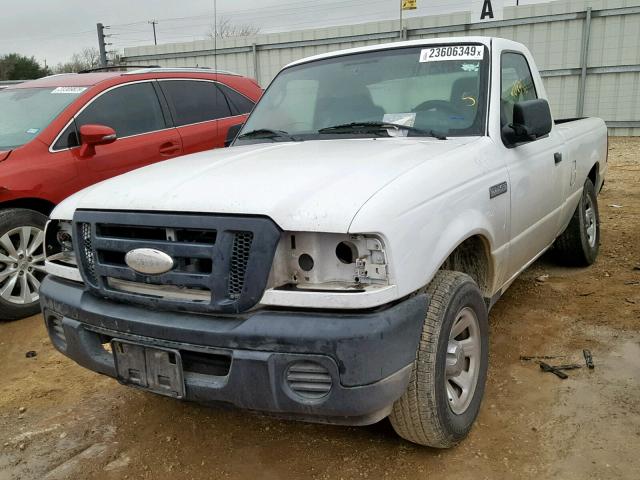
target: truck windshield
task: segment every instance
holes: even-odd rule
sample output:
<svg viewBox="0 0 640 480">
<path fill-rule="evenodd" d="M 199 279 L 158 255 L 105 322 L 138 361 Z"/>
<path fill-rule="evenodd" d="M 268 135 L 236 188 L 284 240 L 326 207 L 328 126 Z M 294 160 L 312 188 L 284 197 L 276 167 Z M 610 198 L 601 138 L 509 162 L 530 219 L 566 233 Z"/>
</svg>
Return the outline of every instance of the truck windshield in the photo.
<svg viewBox="0 0 640 480">
<path fill-rule="evenodd" d="M 330 138 L 338 136 L 379 136 L 387 124 L 404 125 L 413 129 L 387 129 L 388 135 L 417 136 L 423 135 L 458 136 L 483 135 L 485 122 L 488 64 L 488 54 L 484 45 L 453 45 L 406 47 L 346 55 L 302 64 L 285 69 L 276 77 L 259 102 L 238 137 L 236 144 L 270 141 L 285 141 Z"/>
<path fill-rule="evenodd" d="M 86 89 L 85 87 L 52 87 L 50 88 L 28 88 L 6 89 L 0 91 L 0 150 L 11 150 L 27 143 L 37 136 L 39 132 L 48 126 L 52 120 Z"/>
</svg>

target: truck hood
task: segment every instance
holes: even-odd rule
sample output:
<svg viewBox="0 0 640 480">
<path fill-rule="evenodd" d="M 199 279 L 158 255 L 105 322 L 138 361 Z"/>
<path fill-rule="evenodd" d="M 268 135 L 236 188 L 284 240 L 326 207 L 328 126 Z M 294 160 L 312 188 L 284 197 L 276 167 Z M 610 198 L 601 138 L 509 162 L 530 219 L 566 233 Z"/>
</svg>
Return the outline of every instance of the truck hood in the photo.
<svg viewBox="0 0 640 480">
<path fill-rule="evenodd" d="M 64 201 L 51 216 L 55 218 L 72 218 L 75 209 L 89 209 L 217 213 L 263 215 L 270 217 L 284 230 L 303 231 L 347 232 L 352 220 L 362 205 L 378 191 L 399 176 L 421 163 L 445 155 L 479 138 L 454 138 L 444 141 L 428 138 L 406 138 L 347 139 L 255 144 L 192 154 L 145 167 L 87 188 Z"/>
<path fill-rule="evenodd" d="M 4 160 L 10 155 L 11 151 L 12 150 L 0 150 L 0 161 L 2 161 Z"/>
</svg>

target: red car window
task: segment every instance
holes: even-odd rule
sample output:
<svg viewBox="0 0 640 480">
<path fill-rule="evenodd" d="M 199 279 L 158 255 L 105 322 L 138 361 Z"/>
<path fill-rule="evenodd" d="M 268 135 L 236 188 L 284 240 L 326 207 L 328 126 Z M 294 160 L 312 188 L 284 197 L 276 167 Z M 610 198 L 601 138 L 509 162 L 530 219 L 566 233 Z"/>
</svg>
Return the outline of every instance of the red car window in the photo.
<svg viewBox="0 0 640 480">
<path fill-rule="evenodd" d="M 86 107 L 78 116 L 76 121 L 78 128 L 86 124 L 97 124 L 109 126 L 115 130 L 119 138 L 160 130 L 167 127 L 161 107 L 154 88 L 151 82 L 144 82 L 120 86 L 108 91 L 100 96 Z"/>
<path fill-rule="evenodd" d="M 214 82 L 208 81 L 177 80 L 159 81 L 168 101 L 177 127 L 231 116 L 231 111 L 227 101 Z"/>
</svg>

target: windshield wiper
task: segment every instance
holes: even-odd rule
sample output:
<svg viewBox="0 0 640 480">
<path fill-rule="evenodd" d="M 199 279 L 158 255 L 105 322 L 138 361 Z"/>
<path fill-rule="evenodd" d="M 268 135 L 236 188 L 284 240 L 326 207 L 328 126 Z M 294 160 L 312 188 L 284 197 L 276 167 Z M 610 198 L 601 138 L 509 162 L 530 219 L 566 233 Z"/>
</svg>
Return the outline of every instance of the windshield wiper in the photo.
<svg viewBox="0 0 640 480">
<path fill-rule="evenodd" d="M 286 138 L 293 141 L 297 140 L 286 131 L 262 128 L 250 131 L 242 134 L 237 137 L 238 139 L 247 138 L 265 138 L 269 139 L 280 138 Z"/>
<path fill-rule="evenodd" d="M 405 125 L 386 122 L 380 122 L 372 121 L 370 122 L 354 122 L 336 125 L 319 129 L 318 133 L 323 134 L 334 133 L 338 134 L 343 133 L 360 133 L 379 132 L 382 130 L 392 129 L 397 130 L 405 130 L 416 136 L 427 136 L 436 138 L 442 140 L 447 140 L 446 136 L 438 132 L 431 130 L 425 130 Z"/>
</svg>

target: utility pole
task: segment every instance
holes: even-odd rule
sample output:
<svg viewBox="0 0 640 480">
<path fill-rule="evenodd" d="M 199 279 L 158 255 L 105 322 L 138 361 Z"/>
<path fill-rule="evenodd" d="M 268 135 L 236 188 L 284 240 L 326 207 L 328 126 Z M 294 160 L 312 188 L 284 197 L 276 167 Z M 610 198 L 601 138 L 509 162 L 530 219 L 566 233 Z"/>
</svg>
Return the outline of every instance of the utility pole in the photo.
<svg viewBox="0 0 640 480">
<path fill-rule="evenodd" d="M 400 22 L 399 29 L 400 39 L 406 40 L 407 36 L 404 28 L 403 21 L 403 10 L 417 10 L 417 0 L 400 0 L 399 3 L 400 11 L 399 18 Z"/>
<path fill-rule="evenodd" d="M 97 23 L 97 27 L 98 43 L 100 58 L 100 64 L 103 68 L 107 66 L 107 62 L 105 42 L 104 27 L 102 23 Z"/>
<path fill-rule="evenodd" d="M 152 25 L 153 30 L 154 44 L 157 45 L 156 29 L 156 25 L 159 23 L 154 19 L 154 20 L 147 22 Z"/>
</svg>

